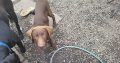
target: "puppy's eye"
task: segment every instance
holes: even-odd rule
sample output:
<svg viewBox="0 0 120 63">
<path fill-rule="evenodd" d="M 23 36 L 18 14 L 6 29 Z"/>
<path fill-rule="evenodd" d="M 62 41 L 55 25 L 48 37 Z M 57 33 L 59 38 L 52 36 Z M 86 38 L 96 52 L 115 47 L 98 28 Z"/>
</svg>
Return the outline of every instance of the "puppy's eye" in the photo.
<svg viewBox="0 0 120 63">
<path fill-rule="evenodd" d="M 36 34 L 36 37 L 40 36 L 38 35 L 40 34 Z"/>
<path fill-rule="evenodd" d="M 43 31 L 42 33 L 38 33 L 41 35 L 44 35 Z"/>
</svg>

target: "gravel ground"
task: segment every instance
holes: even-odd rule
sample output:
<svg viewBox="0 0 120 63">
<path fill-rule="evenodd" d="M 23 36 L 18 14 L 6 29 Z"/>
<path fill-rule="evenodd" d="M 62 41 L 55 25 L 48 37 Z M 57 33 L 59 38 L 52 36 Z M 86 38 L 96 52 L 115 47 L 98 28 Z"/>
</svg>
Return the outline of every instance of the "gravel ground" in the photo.
<svg viewBox="0 0 120 63">
<path fill-rule="evenodd" d="M 52 11 L 60 16 L 62 19 L 58 24 L 55 31 L 54 36 L 53 38 L 56 43 L 57 41 L 58 47 L 61 47 L 67 45 L 78 45 L 91 51 L 93 51 L 97 53 L 101 58 L 107 61 L 107 63 L 120 63 L 120 23 L 120 16 L 118 12 L 113 18 L 110 18 L 111 12 L 111 10 L 116 9 L 116 7 L 119 3 L 120 1 L 118 0 L 114 0 L 114 1 L 110 3 L 106 3 L 111 0 L 49 0 Z M 76 49 L 65 49 L 61 51 L 56 55 L 54 59 L 54 63 L 99 63 L 95 58 L 84 52 Z M 25 37 L 24 42 L 25 47 L 26 45 L 27 51 L 24 55 L 29 62 L 30 63 L 49 63 L 48 51 L 44 52 L 39 51 L 37 47 L 27 38 L 29 37 Z M 30 26 L 30 21 L 33 16 L 31 15 L 27 16 L 29 17 L 19 19 L 20 24 L 24 33 L 27 31 Z"/>
</svg>

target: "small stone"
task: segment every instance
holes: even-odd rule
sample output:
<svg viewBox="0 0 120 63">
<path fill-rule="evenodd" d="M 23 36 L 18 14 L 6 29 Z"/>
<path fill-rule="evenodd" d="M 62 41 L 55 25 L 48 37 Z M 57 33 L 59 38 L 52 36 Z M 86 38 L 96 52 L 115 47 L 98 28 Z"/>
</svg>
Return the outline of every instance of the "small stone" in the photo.
<svg viewBox="0 0 120 63">
<path fill-rule="evenodd" d="M 65 60 L 62 61 L 65 62 Z"/>
</svg>

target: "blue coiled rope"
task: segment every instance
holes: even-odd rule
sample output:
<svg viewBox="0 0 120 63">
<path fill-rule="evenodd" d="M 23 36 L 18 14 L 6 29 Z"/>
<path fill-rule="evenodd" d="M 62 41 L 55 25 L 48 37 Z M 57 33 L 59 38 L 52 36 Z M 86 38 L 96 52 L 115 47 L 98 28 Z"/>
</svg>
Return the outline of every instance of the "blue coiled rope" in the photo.
<svg viewBox="0 0 120 63">
<path fill-rule="evenodd" d="M 99 63 L 106 63 L 106 62 L 96 55 L 94 53 L 87 50 L 83 48 L 76 46 L 65 46 L 63 47 L 62 47 L 58 49 L 55 51 L 54 52 L 51 58 L 50 59 L 50 63 L 53 63 L 53 58 L 57 52 L 61 50 L 61 49 L 68 48 L 74 48 L 85 51 L 86 52 L 93 56 L 101 62 Z"/>
</svg>

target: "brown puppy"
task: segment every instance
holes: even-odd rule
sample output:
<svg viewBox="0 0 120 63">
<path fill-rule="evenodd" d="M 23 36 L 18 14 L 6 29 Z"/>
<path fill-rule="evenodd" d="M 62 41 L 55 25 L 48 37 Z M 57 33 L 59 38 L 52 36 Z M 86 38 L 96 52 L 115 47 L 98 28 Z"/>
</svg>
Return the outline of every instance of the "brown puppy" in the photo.
<svg viewBox="0 0 120 63">
<path fill-rule="evenodd" d="M 55 46 L 51 40 L 51 35 L 53 32 L 53 27 L 49 26 L 49 21 L 48 16 L 52 17 L 53 21 L 53 25 L 56 25 L 55 18 L 50 8 L 49 4 L 47 0 L 37 0 L 36 2 L 35 13 L 33 25 L 31 29 L 27 31 L 27 35 L 31 38 L 33 42 L 37 43 L 38 46 L 43 48 L 44 47 L 48 46 L 47 45 L 48 42 L 52 47 L 56 47 Z"/>
</svg>

